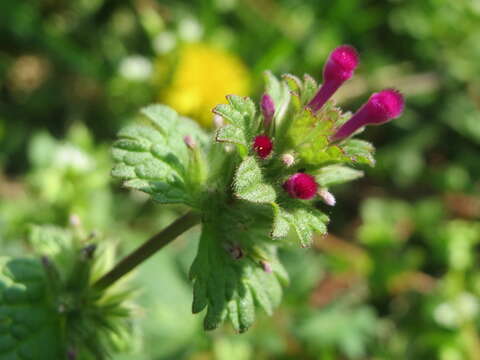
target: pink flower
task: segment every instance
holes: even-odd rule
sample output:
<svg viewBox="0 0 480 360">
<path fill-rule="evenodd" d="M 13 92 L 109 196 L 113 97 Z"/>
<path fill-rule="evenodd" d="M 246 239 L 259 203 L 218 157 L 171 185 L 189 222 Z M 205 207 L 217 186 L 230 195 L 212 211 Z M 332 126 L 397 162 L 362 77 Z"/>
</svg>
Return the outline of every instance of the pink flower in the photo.
<svg viewBox="0 0 480 360">
<path fill-rule="evenodd" d="M 342 45 L 333 50 L 326 63 L 323 70 L 323 84 L 313 99 L 309 102 L 308 106 L 315 112 L 321 109 L 322 107 L 343 83 L 352 77 L 355 70 L 359 63 L 359 59 L 357 51 L 352 46 L 346 45 Z"/>
<path fill-rule="evenodd" d="M 307 200 L 312 198 L 316 195 L 318 186 L 313 176 L 303 173 L 295 173 L 294 175 L 290 176 L 288 180 L 284 182 L 283 187 L 286 192 L 293 198 L 297 198 Z"/>
<path fill-rule="evenodd" d="M 374 125 L 378 125 L 384 123 L 401 115 L 404 108 L 404 99 L 401 93 L 393 89 L 388 89 L 372 94 L 370 98 L 346 123 L 342 125 L 330 139 L 331 141 L 335 141 L 343 139 L 349 136 L 363 126 L 371 124 Z"/>
<path fill-rule="evenodd" d="M 273 144 L 270 138 L 266 135 L 259 135 L 254 138 L 253 147 L 254 150 L 260 158 L 264 159 L 268 157 L 272 151 L 273 147 Z"/>
<path fill-rule="evenodd" d="M 261 99 L 261 108 L 262 114 L 264 118 L 264 126 L 267 130 L 270 125 L 273 118 L 275 112 L 275 108 L 273 100 L 268 94 L 264 94 Z"/>
</svg>

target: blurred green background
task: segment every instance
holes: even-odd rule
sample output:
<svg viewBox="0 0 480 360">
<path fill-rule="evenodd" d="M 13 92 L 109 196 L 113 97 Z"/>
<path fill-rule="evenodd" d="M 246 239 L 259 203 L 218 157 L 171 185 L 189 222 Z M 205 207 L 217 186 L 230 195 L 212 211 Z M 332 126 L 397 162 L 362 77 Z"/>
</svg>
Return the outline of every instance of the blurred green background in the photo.
<svg viewBox="0 0 480 360">
<path fill-rule="evenodd" d="M 275 73 L 311 74 L 320 80 L 323 63 L 331 49 L 346 42 L 359 49 L 362 63 L 355 76 L 335 96 L 345 109 L 355 110 L 372 92 L 392 85 L 406 94 L 407 106 L 404 116 L 387 125 L 368 129 L 363 136 L 377 145 L 377 167 L 366 170 L 366 178 L 353 184 L 333 189 L 338 203 L 331 211 L 330 236 L 316 239 L 313 249 L 286 248 L 282 255 L 293 280 L 280 307 L 272 318 L 262 316 L 247 334 L 237 335 L 227 326 L 208 334 L 201 329 L 201 317 L 190 315 L 192 291 L 186 274 L 196 249 L 197 231 L 191 231 L 138 269 L 133 283 L 139 288 L 133 338 L 114 359 L 158 360 L 163 359 L 224 360 L 275 359 L 430 359 L 455 360 L 480 358 L 479 318 L 480 272 L 478 253 L 480 242 L 479 152 L 480 148 L 480 0 L 317 1 L 269 0 L 76 0 L 4 0 L 0 2 L 0 252 L 13 256 L 34 251 L 26 240 L 32 224 L 54 224 L 63 228 L 75 224 L 98 233 L 122 255 L 180 214 L 184 209 L 154 206 L 140 193 L 128 193 L 110 181 L 109 145 L 118 130 L 146 103 L 164 102 L 208 127 L 212 123 L 211 108 L 229 94 L 261 96 L 264 70 L 270 69 Z"/>
</svg>

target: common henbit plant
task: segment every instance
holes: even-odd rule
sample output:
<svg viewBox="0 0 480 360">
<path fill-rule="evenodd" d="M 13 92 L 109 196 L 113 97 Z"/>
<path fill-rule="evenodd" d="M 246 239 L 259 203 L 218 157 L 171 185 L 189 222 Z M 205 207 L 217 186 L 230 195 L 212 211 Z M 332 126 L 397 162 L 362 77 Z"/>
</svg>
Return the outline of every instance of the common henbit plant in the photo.
<svg viewBox="0 0 480 360">
<path fill-rule="evenodd" d="M 270 315 L 281 300 L 283 288 L 290 280 L 276 253 L 284 238 L 297 238 L 302 247 L 309 247 L 314 233 L 326 234 L 329 217 L 322 211 L 323 207 L 335 205 L 335 196 L 328 190 L 331 186 L 356 179 L 364 175 L 355 165 L 374 165 L 373 146 L 368 142 L 352 138 L 366 125 L 383 123 L 400 115 L 403 109 L 403 99 L 399 92 L 389 89 L 373 94 L 356 114 L 343 113 L 330 98 L 337 89 L 352 76 L 359 62 L 357 53 L 351 46 L 340 46 L 332 52 L 324 68 L 324 83 L 320 88 L 312 77 L 305 75 L 302 79 L 286 73 L 280 80 L 269 72 L 265 73 L 266 88 L 258 108 L 250 98 L 228 95 L 226 103 L 213 108 L 217 126 L 212 137 L 195 123 L 162 104 L 145 107 L 137 122 L 121 130 L 113 146 L 114 167 L 111 175 L 122 180 L 125 187 L 146 192 L 155 201 L 162 204 L 182 204 L 190 208 L 188 212 L 122 260 L 110 271 L 102 276 L 85 275 L 83 270 L 70 270 L 70 275 L 58 278 L 66 264 L 54 258 L 40 262 L 29 261 L 31 275 L 24 277 L 18 267 L 27 265 L 9 263 L 0 280 L 0 307 L 6 309 L 30 298 L 12 293 L 15 284 L 30 284 L 33 280 L 42 285 L 41 305 L 35 305 L 50 312 L 43 315 L 59 344 L 51 345 L 73 358 L 92 339 L 97 339 L 90 351 L 98 359 L 103 349 L 112 345 L 108 333 L 115 330 L 110 318 L 126 318 L 122 295 L 111 295 L 110 286 L 161 248 L 194 225 L 201 224 L 201 235 L 197 253 L 190 270 L 190 277 L 193 283 L 193 314 L 206 310 L 204 325 L 205 330 L 216 329 L 227 317 L 237 332 L 245 332 L 254 322 L 256 304 Z M 25 334 L 31 333 L 27 320 L 18 320 L 22 314 L 13 308 L 0 312 L 0 343 L 21 326 Z M 0 353 L 7 354 L 13 359 L 23 359 L 20 350 L 25 337 L 8 338 L 13 346 L 0 348 Z M 93 255 L 92 247 L 77 248 L 77 255 L 72 257 L 74 264 L 87 264 Z M 84 330 L 82 325 L 102 324 L 96 332 Z M 81 285 L 75 285 L 74 277 L 82 276 Z M 64 316 L 72 310 L 76 316 Z"/>
</svg>

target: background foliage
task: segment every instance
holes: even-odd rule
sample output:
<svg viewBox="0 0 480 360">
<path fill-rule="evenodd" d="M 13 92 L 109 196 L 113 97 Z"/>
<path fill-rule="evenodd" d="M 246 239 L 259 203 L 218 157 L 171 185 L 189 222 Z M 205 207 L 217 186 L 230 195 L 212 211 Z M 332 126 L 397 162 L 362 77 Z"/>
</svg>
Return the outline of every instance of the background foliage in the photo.
<svg viewBox="0 0 480 360">
<path fill-rule="evenodd" d="M 108 147 L 118 130 L 149 102 L 165 102 L 208 127 L 212 120 L 210 109 L 231 93 L 260 97 L 263 70 L 320 76 L 326 54 L 338 44 L 350 43 L 360 51 L 362 63 L 355 78 L 340 90 L 336 99 L 347 109 L 354 109 L 374 91 L 386 86 L 396 86 L 407 95 L 406 115 L 386 126 L 368 129 L 364 137 L 377 144 L 377 166 L 354 184 L 333 188 L 338 205 L 331 209 L 330 235 L 315 240 L 313 249 L 287 248 L 281 255 L 292 278 L 282 305 L 272 318 L 262 317 L 250 331 L 238 337 L 228 326 L 208 334 L 201 330 L 201 317 L 190 315 L 191 289 L 187 273 L 199 239 L 194 229 L 139 268 L 131 282 L 140 289 L 136 299 L 134 337 L 121 346 L 114 359 L 367 359 L 476 359 L 480 353 L 479 318 L 480 271 L 477 252 L 480 236 L 479 157 L 480 133 L 480 3 L 467 0 L 327 1 L 251 0 L 143 1 L 80 0 L 18 1 L 0 1 L 0 252 L 7 255 L 23 255 L 39 249 L 29 240 L 33 225 L 49 223 L 93 231 L 122 255 L 184 211 L 181 207 L 158 207 L 138 193 L 121 190 L 109 180 L 111 162 Z"/>
</svg>

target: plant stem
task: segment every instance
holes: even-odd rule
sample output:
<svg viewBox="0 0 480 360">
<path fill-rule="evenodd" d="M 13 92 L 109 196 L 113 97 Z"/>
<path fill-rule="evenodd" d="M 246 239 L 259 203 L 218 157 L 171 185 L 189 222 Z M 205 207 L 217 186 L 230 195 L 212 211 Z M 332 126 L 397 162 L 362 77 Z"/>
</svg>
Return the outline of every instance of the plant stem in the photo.
<svg viewBox="0 0 480 360">
<path fill-rule="evenodd" d="M 108 287 L 158 251 L 177 237 L 195 225 L 199 223 L 200 219 L 199 215 L 192 212 L 189 212 L 176 220 L 159 233 L 152 237 L 139 247 L 120 261 L 115 267 L 97 281 L 93 286 L 98 290 L 102 290 Z"/>
</svg>

